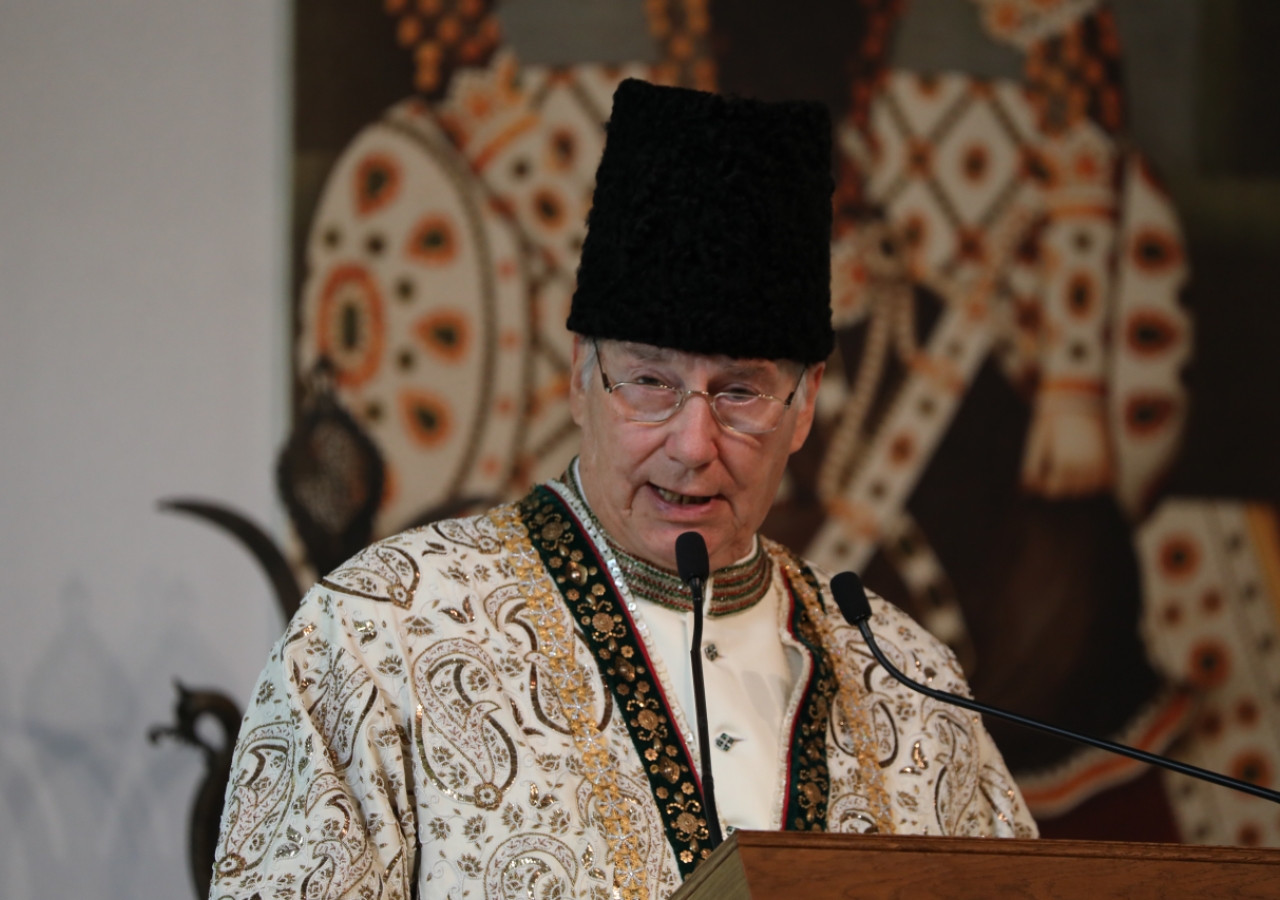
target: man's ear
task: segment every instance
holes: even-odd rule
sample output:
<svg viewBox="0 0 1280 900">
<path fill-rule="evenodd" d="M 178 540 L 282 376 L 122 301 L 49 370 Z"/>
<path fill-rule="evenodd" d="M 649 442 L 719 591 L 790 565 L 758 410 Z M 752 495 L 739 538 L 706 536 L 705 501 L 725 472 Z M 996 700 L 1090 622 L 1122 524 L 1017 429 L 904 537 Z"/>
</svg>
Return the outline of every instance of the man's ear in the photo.
<svg viewBox="0 0 1280 900">
<path fill-rule="evenodd" d="M 794 453 L 802 447 L 810 432 L 814 419 L 818 392 L 825 372 L 825 361 L 808 368 L 804 377 L 806 381 L 803 403 L 798 406 L 796 426 L 792 436 L 789 453 Z"/>
<path fill-rule="evenodd" d="M 569 400 L 571 414 L 575 423 L 581 428 L 584 420 L 586 401 L 585 393 L 582 387 L 582 370 L 588 355 L 586 342 L 582 336 L 575 333 L 573 339 L 572 360 L 569 387 Z"/>
</svg>

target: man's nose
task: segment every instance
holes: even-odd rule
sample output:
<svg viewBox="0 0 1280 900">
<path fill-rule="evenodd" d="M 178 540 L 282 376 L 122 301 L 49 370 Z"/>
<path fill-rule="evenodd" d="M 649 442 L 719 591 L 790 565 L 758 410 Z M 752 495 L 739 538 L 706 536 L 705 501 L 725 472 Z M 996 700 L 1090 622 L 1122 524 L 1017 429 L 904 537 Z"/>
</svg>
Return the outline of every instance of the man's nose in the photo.
<svg viewBox="0 0 1280 900">
<path fill-rule="evenodd" d="M 690 394 L 682 407 L 669 422 L 670 431 L 667 442 L 667 449 L 670 456 L 689 468 L 698 468 L 713 460 L 718 454 L 716 443 L 720 426 L 712 410 L 709 398 L 701 394 Z"/>
</svg>

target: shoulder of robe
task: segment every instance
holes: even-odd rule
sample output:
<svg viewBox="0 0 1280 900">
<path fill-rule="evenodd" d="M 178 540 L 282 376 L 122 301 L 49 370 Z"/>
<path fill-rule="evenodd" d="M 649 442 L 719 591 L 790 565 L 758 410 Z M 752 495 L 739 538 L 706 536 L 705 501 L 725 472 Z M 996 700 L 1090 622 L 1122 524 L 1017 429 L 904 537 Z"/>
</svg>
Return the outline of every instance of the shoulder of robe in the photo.
<svg viewBox="0 0 1280 900">
<path fill-rule="evenodd" d="M 304 625 L 332 615 L 335 604 L 347 609 L 389 614 L 398 618 L 428 615 L 435 621 L 442 607 L 446 613 L 456 604 L 464 604 L 469 596 L 482 594 L 509 573 L 505 535 L 498 514 L 510 507 L 502 507 L 474 516 L 442 520 L 416 527 L 378 541 L 361 550 L 336 569 L 320 578 L 305 596 L 295 619 Z"/>
<path fill-rule="evenodd" d="M 945 671 L 949 677 L 944 689 L 956 691 L 967 696 L 971 695 L 964 674 L 954 653 L 951 649 L 900 608 L 868 589 L 867 594 L 872 610 L 871 626 L 878 642 L 883 646 L 887 644 L 905 651 L 909 650 L 920 662 L 922 667 L 930 667 L 938 671 Z M 855 631 L 857 643 L 865 645 L 855 626 L 847 624 L 831 599 L 830 586 L 832 574 L 808 560 L 803 560 L 817 579 L 828 615 L 836 628 L 848 628 Z"/>
</svg>

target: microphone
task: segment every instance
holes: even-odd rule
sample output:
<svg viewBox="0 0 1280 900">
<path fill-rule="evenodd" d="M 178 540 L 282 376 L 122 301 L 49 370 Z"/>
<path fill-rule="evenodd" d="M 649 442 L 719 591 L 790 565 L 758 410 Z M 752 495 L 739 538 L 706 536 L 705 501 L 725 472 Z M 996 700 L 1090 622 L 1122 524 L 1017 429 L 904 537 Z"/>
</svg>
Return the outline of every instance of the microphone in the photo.
<svg viewBox="0 0 1280 900">
<path fill-rule="evenodd" d="M 681 580 L 690 588 L 693 602 L 693 633 L 690 657 L 702 775 L 704 804 L 709 834 L 708 844 L 713 851 L 723 840 L 715 803 L 710 744 L 702 663 L 703 606 L 705 585 L 710 571 L 708 554 L 705 541 L 698 532 L 690 531 L 678 535 L 675 545 L 677 567 Z"/>
<path fill-rule="evenodd" d="M 848 623 L 857 627 L 878 663 L 894 678 L 908 687 L 931 698 L 1082 744 L 1100 749 L 1195 778 L 1280 803 L 1280 793 L 1266 788 L 1155 754 L 1106 740 L 1075 732 L 983 704 L 957 694 L 934 689 L 913 680 L 897 669 L 886 657 L 877 644 L 870 628 L 871 607 L 861 580 L 855 573 L 847 571 L 835 575 L 830 582 L 837 607 Z"/>
</svg>

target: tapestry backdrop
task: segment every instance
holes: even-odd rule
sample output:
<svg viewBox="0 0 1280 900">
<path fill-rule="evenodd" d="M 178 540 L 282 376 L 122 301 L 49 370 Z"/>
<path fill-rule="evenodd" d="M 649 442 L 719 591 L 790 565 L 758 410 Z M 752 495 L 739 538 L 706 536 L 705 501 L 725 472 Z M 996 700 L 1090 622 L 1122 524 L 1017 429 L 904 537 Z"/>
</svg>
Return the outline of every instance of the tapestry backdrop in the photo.
<svg viewBox="0 0 1280 900">
<path fill-rule="evenodd" d="M 840 3 L 682 0 L 362 0 L 296 4 L 294 417 L 301 424 L 324 398 L 336 402 L 381 458 L 371 530 L 379 538 L 418 522 L 513 498 L 564 469 L 578 442 L 566 403 L 571 337 L 564 327 L 613 88 L 625 77 L 775 99 L 806 97 L 828 104 L 836 124 L 833 296 L 839 341 L 820 395 L 816 432 L 794 460 L 765 531 L 833 570 L 853 568 L 957 651 L 979 699 L 1266 784 L 1280 771 L 1280 531 L 1276 523 L 1277 365 L 1261 337 L 1280 323 L 1265 294 L 1275 279 L 1276 220 L 1257 197 L 1274 196 L 1280 144 L 1250 110 L 1268 109 L 1264 35 L 1280 33 L 1280 20 L 1266 4 L 1073 0 L 855 0 Z M 990 726 L 1047 835 L 1280 845 L 1280 819 L 1263 804 L 992 722 Z M 294 506 L 310 508 L 307 484 L 295 485 Z"/>
</svg>

